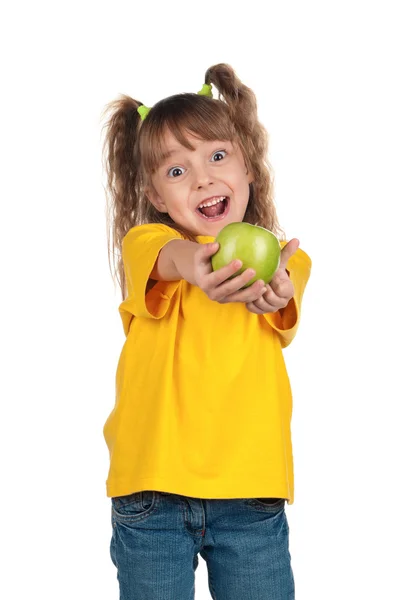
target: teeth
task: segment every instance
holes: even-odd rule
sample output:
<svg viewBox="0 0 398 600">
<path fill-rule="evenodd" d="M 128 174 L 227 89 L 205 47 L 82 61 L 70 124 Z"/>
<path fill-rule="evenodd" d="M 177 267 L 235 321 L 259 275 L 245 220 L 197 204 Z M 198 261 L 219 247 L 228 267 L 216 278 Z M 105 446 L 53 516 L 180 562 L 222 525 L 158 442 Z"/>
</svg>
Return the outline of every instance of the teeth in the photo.
<svg viewBox="0 0 398 600">
<path fill-rule="evenodd" d="M 226 199 L 227 198 L 223 196 L 215 198 L 211 201 L 204 203 L 200 204 L 198 207 L 198 208 L 209 207 L 215 205 L 220 202 Z"/>
</svg>

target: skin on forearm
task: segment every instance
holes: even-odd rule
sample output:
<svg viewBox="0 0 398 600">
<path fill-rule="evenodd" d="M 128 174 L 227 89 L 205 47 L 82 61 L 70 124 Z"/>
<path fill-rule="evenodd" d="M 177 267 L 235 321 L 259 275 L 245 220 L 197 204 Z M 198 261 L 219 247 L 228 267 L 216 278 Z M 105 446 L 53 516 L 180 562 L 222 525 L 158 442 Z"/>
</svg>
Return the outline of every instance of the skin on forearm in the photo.
<svg viewBox="0 0 398 600">
<path fill-rule="evenodd" d="M 171 240 L 161 250 L 152 272 L 149 278 L 159 281 L 175 281 L 184 279 L 190 283 L 196 285 L 194 277 L 194 255 L 198 248 L 198 243 L 185 240 Z"/>
</svg>

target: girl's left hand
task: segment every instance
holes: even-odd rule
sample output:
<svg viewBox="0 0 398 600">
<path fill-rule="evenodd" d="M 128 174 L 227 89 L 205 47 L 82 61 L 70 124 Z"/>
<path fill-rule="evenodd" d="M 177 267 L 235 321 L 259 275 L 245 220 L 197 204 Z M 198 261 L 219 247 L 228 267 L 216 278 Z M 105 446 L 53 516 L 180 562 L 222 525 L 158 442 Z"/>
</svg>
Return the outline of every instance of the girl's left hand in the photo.
<svg viewBox="0 0 398 600">
<path fill-rule="evenodd" d="M 288 303 L 294 294 L 294 288 L 292 283 L 286 270 L 286 266 L 289 259 L 297 250 L 300 243 L 298 239 L 294 238 L 283 247 L 281 254 L 280 265 L 273 278 L 266 287 L 266 292 L 257 301 L 246 303 L 246 307 L 251 313 L 260 314 L 275 312 L 287 306 Z"/>
</svg>

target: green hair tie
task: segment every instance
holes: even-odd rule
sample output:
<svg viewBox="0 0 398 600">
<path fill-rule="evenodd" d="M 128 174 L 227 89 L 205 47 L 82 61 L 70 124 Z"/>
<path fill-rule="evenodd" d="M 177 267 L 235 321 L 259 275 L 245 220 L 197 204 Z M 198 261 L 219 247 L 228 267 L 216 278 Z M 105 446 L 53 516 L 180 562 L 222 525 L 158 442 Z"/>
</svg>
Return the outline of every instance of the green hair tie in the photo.
<svg viewBox="0 0 398 600">
<path fill-rule="evenodd" d="M 207 97 L 213 98 L 212 89 L 212 88 L 211 84 L 203 84 L 203 85 L 202 89 L 198 92 L 197 91 L 198 95 L 209 96 Z"/>
<path fill-rule="evenodd" d="M 143 105 L 142 105 L 137 108 L 137 112 L 140 114 L 142 121 L 146 118 L 151 109 L 151 107 L 147 107 Z"/>
</svg>

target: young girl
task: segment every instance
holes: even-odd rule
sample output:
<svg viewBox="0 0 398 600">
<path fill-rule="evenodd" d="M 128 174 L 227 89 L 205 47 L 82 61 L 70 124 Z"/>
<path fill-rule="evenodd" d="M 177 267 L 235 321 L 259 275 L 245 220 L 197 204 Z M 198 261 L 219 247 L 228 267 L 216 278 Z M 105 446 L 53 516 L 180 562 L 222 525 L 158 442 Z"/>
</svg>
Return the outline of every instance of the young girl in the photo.
<svg viewBox="0 0 398 600">
<path fill-rule="evenodd" d="M 199 553 L 207 563 L 209 591 L 216 600 L 293 600 L 294 582 L 290 560 L 285 502 L 294 503 L 293 466 L 290 430 L 292 398 L 282 351 L 295 337 L 300 319 L 301 301 L 312 263 L 295 238 L 286 243 L 278 224 L 274 203 L 271 170 L 267 160 L 268 136 L 258 117 L 254 93 L 239 80 L 230 66 L 219 64 L 208 69 L 202 91 L 169 96 L 149 108 L 125 95 L 110 104 L 105 146 L 113 248 L 119 252 L 117 270 L 124 300 L 119 309 L 126 338 L 117 368 L 115 406 L 104 425 L 104 434 L 111 458 L 106 492 L 112 503 L 111 557 L 117 569 L 121 600 L 190 600 L 194 598 L 194 576 Z M 213 273 L 210 259 L 220 246 L 213 239 L 226 224 L 243 221 L 264 227 L 277 234 L 282 250 L 280 266 L 269 285 L 260 280 L 243 289 L 255 273 L 249 269 L 232 278 L 243 266 L 239 258 Z M 219 90 L 219 99 L 212 98 L 212 84 Z"/>
</svg>

